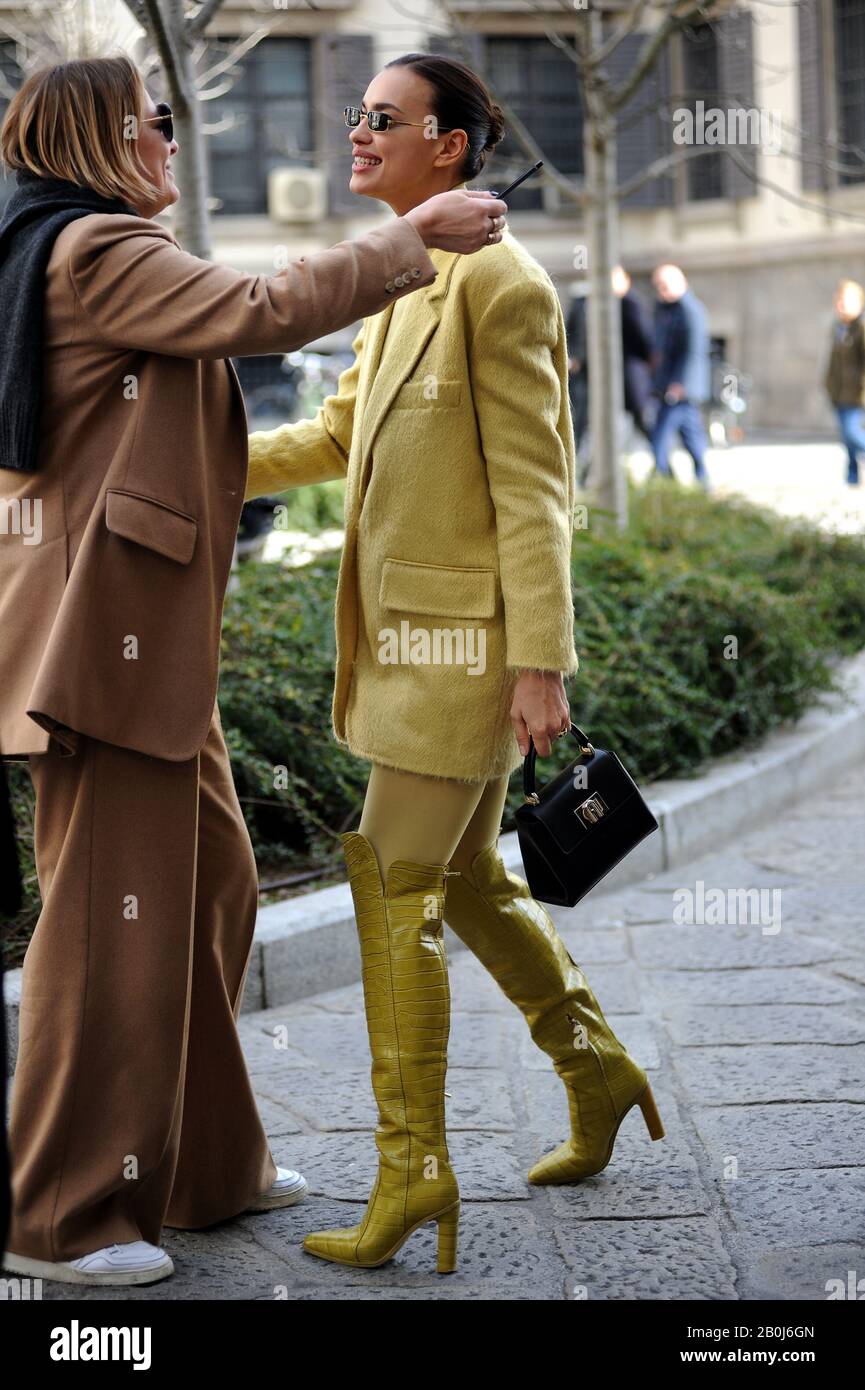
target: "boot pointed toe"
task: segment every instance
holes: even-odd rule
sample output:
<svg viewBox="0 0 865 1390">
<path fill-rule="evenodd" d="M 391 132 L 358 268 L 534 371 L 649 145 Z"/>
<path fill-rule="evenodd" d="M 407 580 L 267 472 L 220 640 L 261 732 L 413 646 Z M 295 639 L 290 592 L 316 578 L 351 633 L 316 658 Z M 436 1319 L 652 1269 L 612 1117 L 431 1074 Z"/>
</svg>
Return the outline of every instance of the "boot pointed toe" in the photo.
<svg viewBox="0 0 865 1390">
<path fill-rule="evenodd" d="M 344 1263 L 355 1263 L 353 1257 L 357 1249 L 359 1234 L 357 1228 L 335 1228 L 331 1230 L 316 1231 L 304 1236 L 303 1249 L 308 1253 L 323 1259 Z"/>
<path fill-rule="evenodd" d="M 566 1141 L 544 1156 L 529 1170 L 528 1181 L 533 1185 L 552 1185 L 578 1182 L 600 1170 L 587 1161 L 575 1148 L 572 1141 Z"/>
</svg>

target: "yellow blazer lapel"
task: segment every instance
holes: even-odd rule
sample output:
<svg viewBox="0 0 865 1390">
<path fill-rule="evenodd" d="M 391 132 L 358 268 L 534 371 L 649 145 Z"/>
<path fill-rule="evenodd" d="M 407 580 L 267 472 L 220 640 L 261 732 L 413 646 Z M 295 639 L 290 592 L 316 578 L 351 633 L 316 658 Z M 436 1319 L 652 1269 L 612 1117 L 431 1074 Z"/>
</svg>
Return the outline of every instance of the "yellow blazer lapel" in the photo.
<svg viewBox="0 0 865 1390">
<path fill-rule="evenodd" d="M 364 442 L 370 416 L 371 403 L 374 399 L 376 385 L 379 378 L 379 368 L 382 356 L 383 348 L 395 305 L 393 304 L 368 321 L 368 343 L 364 347 L 364 356 L 366 360 L 363 370 L 367 388 L 364 394 L 364 400 L 360 423 L 361 443 L 361 460 L 364 456 Z"/>
<path fill-rule="evenodd" d="M 385 337 L 395 305 L 390 307 L 377 316 L 370 345 L 369 374 L 367 380 L 371 383 L 362 412 L 361 431 L 361 448 L 358 491 L 362 498 L 366 486 L 374 441 L 400 389 L 411 376 L 439 323 L 451 273 L 457 258 L 456 253 L 442 253 L 434 251 L 432 257 L 435 263 L 441 266 L 436 281 L 430 286 L 415 292 L 404 307 L 400 330 L 399 356 L 393 351 L 395 344 L 388 344 L 387 360 L 382 366 L 382 356 Z"/>
</svg>

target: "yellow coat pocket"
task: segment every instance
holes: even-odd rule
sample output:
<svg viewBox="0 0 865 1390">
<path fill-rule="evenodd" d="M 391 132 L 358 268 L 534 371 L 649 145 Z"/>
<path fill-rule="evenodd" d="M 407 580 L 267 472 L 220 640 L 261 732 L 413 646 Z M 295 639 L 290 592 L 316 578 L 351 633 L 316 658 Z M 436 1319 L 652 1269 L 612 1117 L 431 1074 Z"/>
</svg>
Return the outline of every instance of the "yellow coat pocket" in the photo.
<svg viewBox="0 0 865 1390">
<path fill-rule="evenodd" d="M 496 576 L 494 570 L 477 568 L 457 568 L 404 561 L 388 557 L 383 564 L 379 595 L 382 608 L 445 617 L 478 619 L 493 618 L 496 607 Z"/>
</svg>

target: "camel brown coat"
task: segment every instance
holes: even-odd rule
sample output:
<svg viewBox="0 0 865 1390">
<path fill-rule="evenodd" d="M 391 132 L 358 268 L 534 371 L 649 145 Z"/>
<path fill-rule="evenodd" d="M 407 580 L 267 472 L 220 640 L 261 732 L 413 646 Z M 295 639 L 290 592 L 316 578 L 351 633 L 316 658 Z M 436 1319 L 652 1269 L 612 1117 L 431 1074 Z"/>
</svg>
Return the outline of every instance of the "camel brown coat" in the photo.
<svg viewBox="0 0 865 1390">
<path fill-rule="evenodd" d="M 74 752 L 79 734 L 164 759 L 183 762 L 198 753 L 207 736 L 215 706 L 221 613 L 246 482 L 248 424 L 237 374 L 227 357 L 289 351 L 380 309 L 436 278 L 420 234 L 402 217 L 360 238 L 302 258 L 272 277 L 244 273 L 190 256 L 156 221 L 122 214 L 90 214 L 70 223 L 56 238 L 46 275 L 43 411 L 40 423 L 40 472 L 0 471 L 0 755 L 21 756 L 59 746 Z"/>
</svg>

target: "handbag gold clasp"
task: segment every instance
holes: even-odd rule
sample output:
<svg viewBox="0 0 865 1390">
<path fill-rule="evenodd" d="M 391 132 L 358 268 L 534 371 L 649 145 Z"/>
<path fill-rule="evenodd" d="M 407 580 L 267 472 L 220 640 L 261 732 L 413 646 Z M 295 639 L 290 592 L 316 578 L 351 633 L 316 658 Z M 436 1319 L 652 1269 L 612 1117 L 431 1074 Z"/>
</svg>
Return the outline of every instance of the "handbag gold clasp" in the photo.
<svg viewBox="0 0 865 1390">
<path fill-rule="evenodd" d="M 581 818 L 586 825 L 594 825 L 605 813 L 609 808 L 598 793 L 587 798 L 576 807 L 574 813 Z"/>
</svg>

